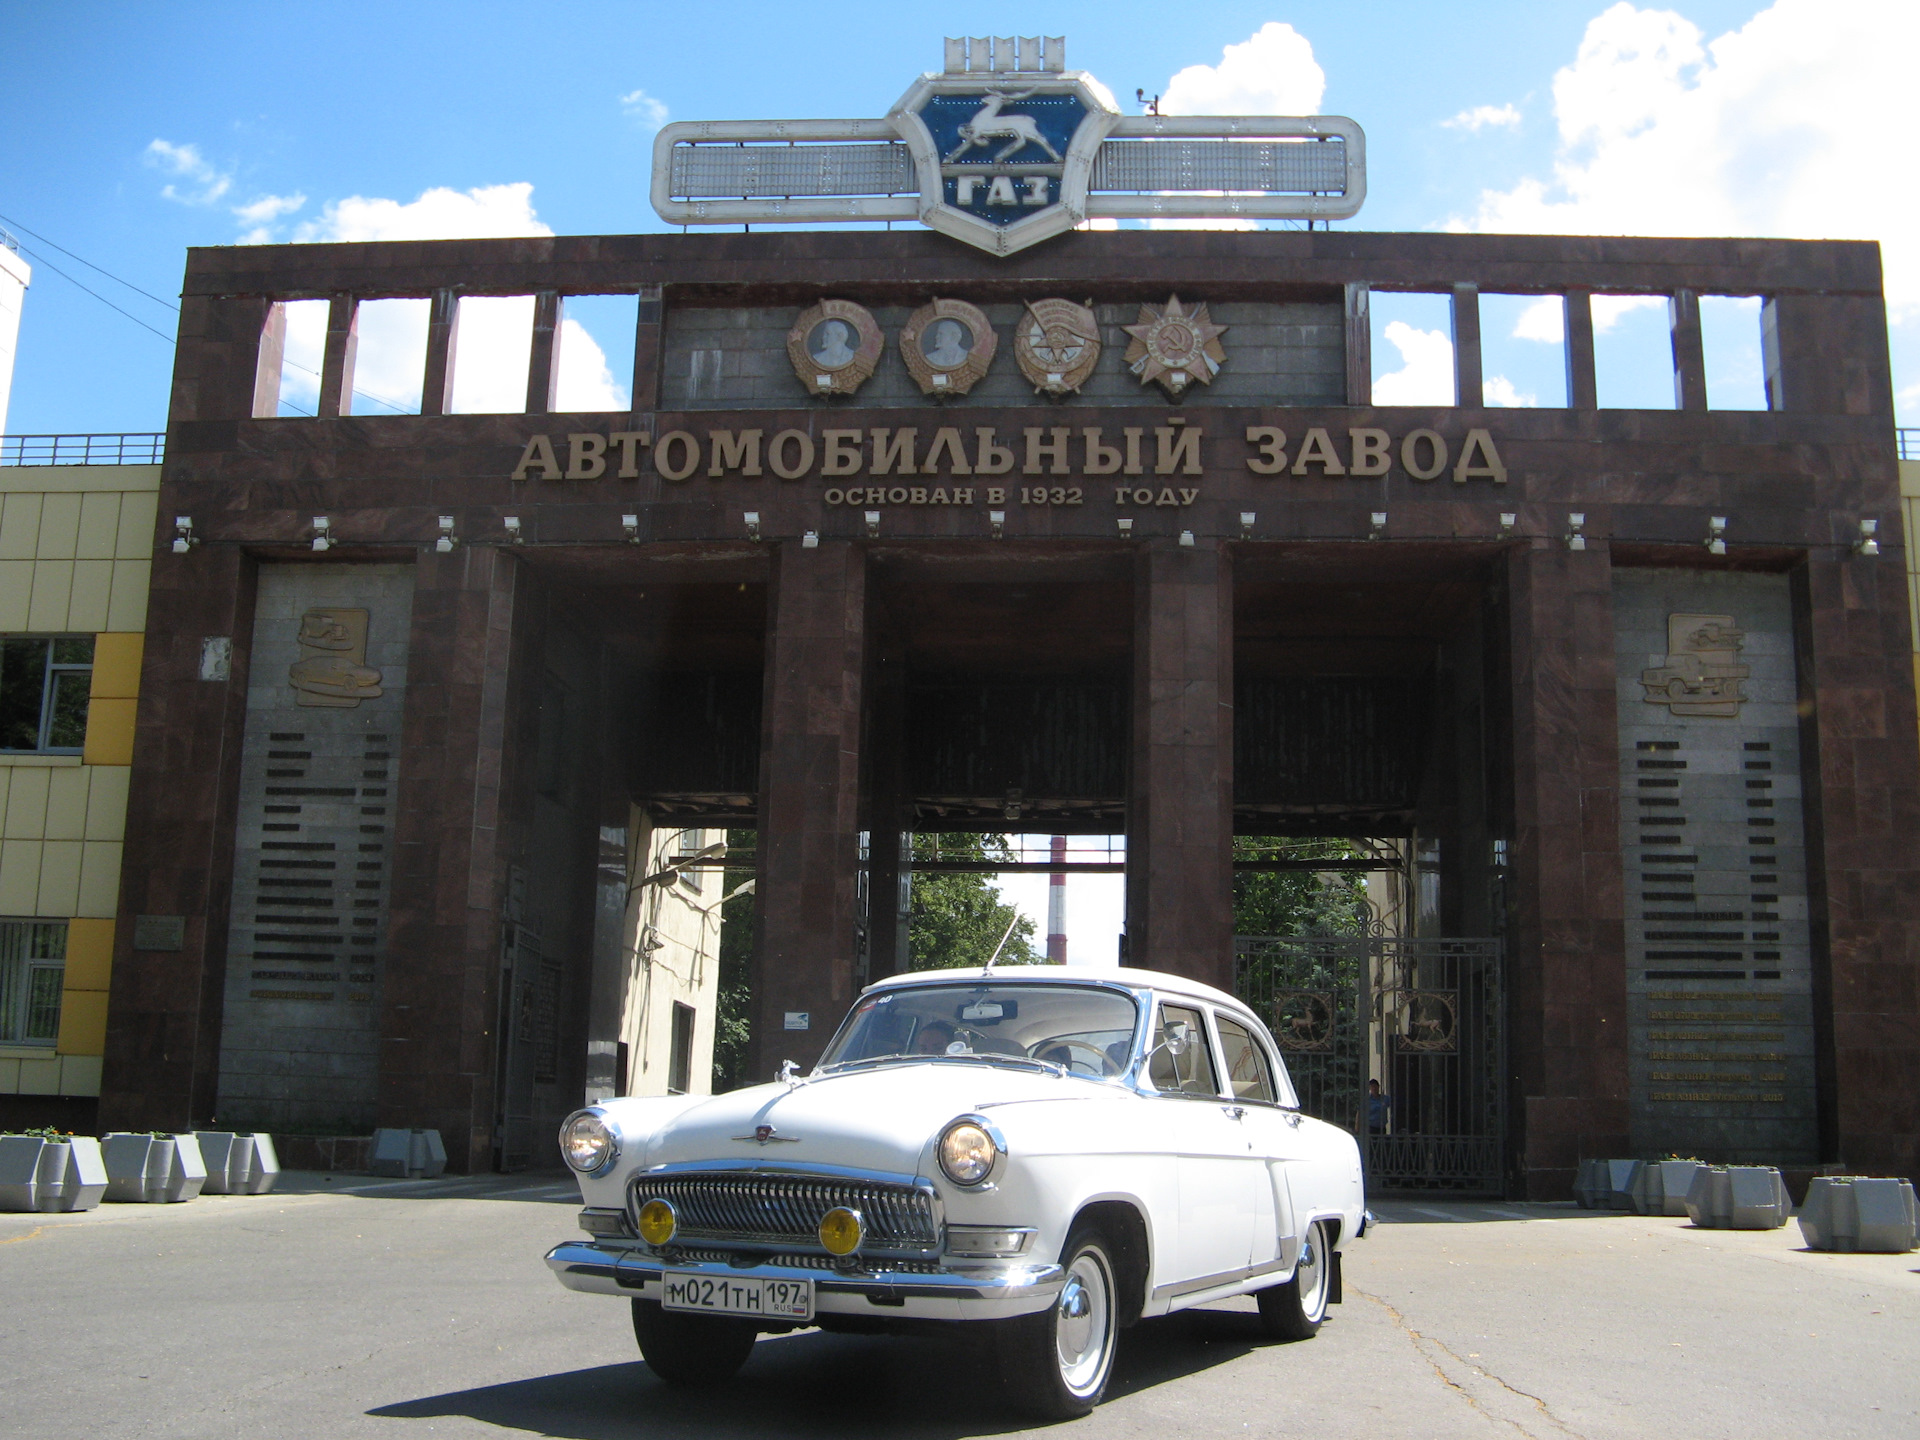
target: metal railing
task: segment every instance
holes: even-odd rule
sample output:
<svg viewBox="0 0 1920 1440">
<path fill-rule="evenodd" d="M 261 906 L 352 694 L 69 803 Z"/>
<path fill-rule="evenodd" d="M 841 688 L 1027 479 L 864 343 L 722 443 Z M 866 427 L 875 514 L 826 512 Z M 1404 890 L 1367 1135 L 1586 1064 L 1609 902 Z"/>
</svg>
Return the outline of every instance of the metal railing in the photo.
<svg viewBox="0 0 1920 1440">
<path fill-rule="evenodd" d="M 159 464 L 164 461 L 165 433 L 106 433 L 65 435 L 16 435 L 0 437 L 0 466 L 95 465 Z"/>
<path fill-rule="evenodd" d="M 1920 461 L 1920 427 L 1903 427 L 1896 430 L 1899 459 L 1905 461 Z"/>
</svg>

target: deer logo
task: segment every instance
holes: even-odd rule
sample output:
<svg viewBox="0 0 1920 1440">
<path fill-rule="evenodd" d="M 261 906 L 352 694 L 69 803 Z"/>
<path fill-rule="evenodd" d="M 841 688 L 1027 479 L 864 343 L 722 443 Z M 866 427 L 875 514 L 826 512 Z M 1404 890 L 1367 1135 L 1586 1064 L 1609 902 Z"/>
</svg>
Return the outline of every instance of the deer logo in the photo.
<svg viewBox="0 0 1920 1440">
<path fill-rule="evenodd" d="M 975 114 L 956 128 L 961 141 L 943 158 L 950 163 L 976 148 L 985 148 L 991 141 L 1005 139 L 1009 142 L 991 157 L 992 163 L 1000 163 L 1029 145 L 1038 145 L 1056 164 L 1064 159 L 1041 132 L 1035 119 L 1026 115 L 1001 113 L 1004 105 L 1022 100 L 1035 93 L 1032 88 L 1012 93 L 990 88 L 986 92 L 987 98 Z"/>
</svg>

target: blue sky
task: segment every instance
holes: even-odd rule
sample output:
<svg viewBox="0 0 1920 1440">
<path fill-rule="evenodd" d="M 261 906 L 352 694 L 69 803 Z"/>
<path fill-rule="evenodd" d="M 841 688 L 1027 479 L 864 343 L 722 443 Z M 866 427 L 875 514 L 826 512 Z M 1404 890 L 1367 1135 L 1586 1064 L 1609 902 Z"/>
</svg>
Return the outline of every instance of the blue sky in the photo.
<svg viewBox="0 0 1920 1440">
<path fill-rule="evenodd" d="M 938 67 L 944 32 L 1065 34 L 1070 66 L 1091 71 L 1117 95 L 1164 93 L 1188 110 L 1290 108 L 1317 94 L 1321 110 L 1356 117 L 1370 135 L 1370 201 L 1350 229 L 1468 228 L 1866 236 L 1885 240 L 1902 411 L 1920 415 L 1920 233 L 1892 139 L 1910 125 L 1897 103 L 1920 32 L 1920 5 L 1689 0 L 1670 8 L 1599 3 L 1387 3 L 1311 7 L 1265 3 L 974 4 L 961 24 L 906 4 L 321 4 L 11 6 L 7 161 L 0 168 L 0 209 L 36 267 L 24 314 L 8 431 L 30 433 L 161 429 L 171 347 L 52 273 L 55 265 L 165 332 L 173 315 L 50 248 L 29 229 L 162 298 L 176 295 L 186 247 L 262 239 L 451 233 L 619 233 L 663 228 L 646 202 L 651 136 L 660 119 L 881 116 L 920 70 Z M 1514 302 L 1488 320 L 1489 365 L 1513 403 L 1557 403 L 1559 363 L 1549 320 Z M 1642 309 L 1603 320 L 1601 382 L 1619 404 L 1668 404 L 1659 312 Z M 1442 372 L 1432 342 L 1445 336 L 1441 312 L 1414 296 L 1383 306 L 1376 349 L 1386 394 L 1418 399 Z M 1753 316 L 1730 304 L 1708 323 L 1714 404 L 1758 403 Z M 617 358 L 619 310 L 578 307 L 576 317 Z M 579 377 L 585 395 L 622 389 L 616 368 Z M 405 390 L 405 355 L 367 383 Z"/>
<path fill-rule="evenodd" d="M 165 416 L 171 345 L 53 274 L 55 265 L 168 334 L 172 313 L 47 247 L 51 240 L 161 298 L 176 295 L 187 246 L 270 240 L 661 230 L 646 201 L 652 136 L 663 119 L 881 116 L 922 70 L 939 68 L 945 32 L 1065 34 L 1069 61 L 1129 100 L 1138 86 L 1188 113 L 1343 113 L 1369 133 L 1370 200 L 1348 228 L 1859 237 L 1883 241 L 1902 413 L 1920 421 L 1920 194 L 1906 174 L 1911 57 L 1920 51 L 1920 7 L 1909 0 L 1685 0 L 1671 7 L 1587 0 L 1291 5 L 1264 3 L 973 4 L 960 22 L 914 5 L 417 3 L 71 4 L 8 7 L 7 142 L 0 168 L 0 218 L 33 254 L 8 430 L 16 433 L 160 430 Z M 1438 297 L 1381 297 L 1376 307 L 1376 385 L 1381 402 L 1448 401 L 1446 316 Z M 1550 315 L 1510 297 L 1488 297 L 1484 316 L 1490 401 L 1562 404 L 1557 326 Z M 1602 404 L 1671 404 L 1662 312 L 1644 307 L 1599 315 Z M 458 409 L 517 408 L 526 319 L 510 300 L 463 317 Z M 625 309 L 603 301 L 568 307 L 580 332 L 562 344 L 563 380 L 581 407 L 621 402 Z M 1727 300 L 1706 307 L 1710 397 L 1717 407 L 1759 404 L 1756 312 Z M 419 366 L 406 315 L 363 320 L 361 409 L 408 404 Z M 1111 958 L 1122 890 L 1110 876 L 1069 881 L 1070 956 L 1081 962 Z M 1008 877 L 1004 889 L 1045 928 L 1045 877 Z M 314 363 L 318 339 L 311 315 L 294 317 L 291 356 Z M 288 371 L 289 404 L 310 393 L 310 376 Z"/>
</svg>

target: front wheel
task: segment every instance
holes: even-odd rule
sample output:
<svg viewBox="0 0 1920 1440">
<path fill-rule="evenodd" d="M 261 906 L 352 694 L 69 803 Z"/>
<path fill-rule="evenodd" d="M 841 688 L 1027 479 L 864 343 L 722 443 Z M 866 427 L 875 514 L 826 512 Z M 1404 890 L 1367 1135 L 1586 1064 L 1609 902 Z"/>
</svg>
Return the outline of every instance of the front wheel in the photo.
<svg viewBox="0 0 1920 1440">
<path fill-rule="evenodd" d="M 1000 1322 L 996 1338 L 1000 1371 L 1010 1399 L 1021 1409 L 1044 1419 L 1061 1420 L 1085 1416 L 1101 1401 L 1111 1374 L 1118 1334 L 1118 1305 L 1111 1247 L 1100 1230 L 1077 1227 L 1062 1250 L 1065 1282 L 1055 1302 L 1042 1312 Z"/>
<path fill-rule="evenodd" d="M 669 1385 L 686 1388 L 712 1386 L 730 1379 L 748 1359 L 757 1338 L 757 1328 L 751 1321 L 715 1316 L 665 1311 L 658 1301 L 632 1300 L 633 1328 L 643 1360 L 655 1374 Z"/>
<path fill-rule="evenodd" d="M 1334 1259 L 1331 1225 L 1325 1220 L 1313 1222 L 1309 1227 L 1291 1280 L 1256 1293 L 1262 1329 L 1269 1337 L 1287 1341 L 1305 1340 L 1315 1336 L 1326 1314 Z"/>
</svg>

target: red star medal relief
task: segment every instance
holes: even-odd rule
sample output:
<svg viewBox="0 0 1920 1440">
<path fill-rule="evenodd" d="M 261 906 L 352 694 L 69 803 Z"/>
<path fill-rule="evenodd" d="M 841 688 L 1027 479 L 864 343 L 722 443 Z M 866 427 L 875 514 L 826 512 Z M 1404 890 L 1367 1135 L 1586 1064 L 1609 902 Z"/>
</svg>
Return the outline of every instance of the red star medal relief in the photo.
<svg viewBox="0 0 1920 1440">
<path fill-rule="evenodd" d="M 1132 339 L 1123 359 L 1143 385 L 1157 380 L 1172 396 L 1178 397 L 1193 380 L 1210 383 L 1226 356 L 1218 338 L 1229 328 L 1211 323 L 1205 303 L 1187 312 L 1176 294 L 1163 308 L 1143 303 L 1138 324 L 1122 327 Z"/>
</svg>

